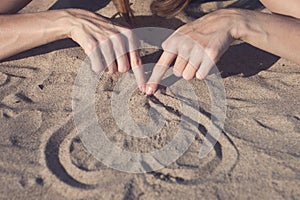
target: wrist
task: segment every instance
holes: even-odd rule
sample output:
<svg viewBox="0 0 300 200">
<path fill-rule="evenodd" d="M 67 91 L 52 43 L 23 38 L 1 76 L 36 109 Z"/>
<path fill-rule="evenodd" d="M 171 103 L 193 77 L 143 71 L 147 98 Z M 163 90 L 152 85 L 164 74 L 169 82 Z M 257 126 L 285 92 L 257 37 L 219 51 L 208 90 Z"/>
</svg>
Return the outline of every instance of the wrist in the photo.
<svg viewBox="0 0 300 200">
<path fill-rule="evenodd" d="M 230 18 L 232 25 L 230 31 L 231 36 L 235 39 L 238 40 L 243 40 L 243 39 L 247 34 L 248 28 L 248 24 L 247 11 L 240 9 L 228 9 L 229 13 L 230 11 L 231 19 Z"/>
<path fill-rule="evenodd" d="M 57 27 L 57 31 L 59 39 L 71 38 L 71 33 L 75 23 L 75 19 L 74 21 L 75 16 L 73 13 L 72 9 L 67 9 L 65 10 L 60 10 L 56 11 L 57 17 L 55 21 L 55 26 Z"/>
<path fill-rule="evenodd" d="M 72 26 L 72 15 L 66 10 L 57 10 L 55 14 L 57 17 L 54 21 L 55 27 L 57 27 L 56 34 L 58 38 L 56 39 L 62 39 L 69 38 Z"/>
<path fill-rule="evenodd" d="M 216 26 L 221 25 L 219 26 L 224 26 L 226 27 L 226 31 L 229 33 L 232 38 L 237 40 L 242 38 L 246 32 L 247 26 L 247 14 L 246 10 L 240 9 L 230 8 L 227 9 L 221 9 L 211 13 L 211 14 L 206 15 L 211 17 L 212 21 L 213 24 L 214 22 Z M 201 20 L 201 19 L 202 18 L 198 19 Z"/>
<path fill-rule="evenodd" d="M 236 9 L 236 10 L 238 14 L 234 16 L 235 20 L 235 24 L 234 27 L 231 32 L 232 36 L 233 37 L 238 40 L 241 40 L 245 42 L 249 42 L 249 38 L 254 37 L 266 37 L 267 34 L 257 18 L 258 13 L 255 11 Z"/>
</svg>

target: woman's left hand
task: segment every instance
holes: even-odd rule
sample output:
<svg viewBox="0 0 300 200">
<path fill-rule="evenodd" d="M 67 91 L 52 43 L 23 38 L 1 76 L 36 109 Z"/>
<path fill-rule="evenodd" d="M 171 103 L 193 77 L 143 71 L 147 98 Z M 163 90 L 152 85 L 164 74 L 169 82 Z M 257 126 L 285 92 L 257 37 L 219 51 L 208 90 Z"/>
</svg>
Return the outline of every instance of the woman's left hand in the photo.
<svg viewBox="0 0 300 200">
<path fill-rule="evenodd" d="M 162 45 L 164 51 L 153 70 L 152 74 L 147 84 L 146 91 L 147 95 L 152 95 L 156 90 L 158 85 L 164 74 L 172 63 L 176 59 L 173 69 L 174 74 L 187 80 L 190 80 L 196 76 L 199 79 L 204 79 L 208 74 L 212 68 L 228 48 L 233 41 L 238 38 L 238 32 L 239 20 L 241 17 L 239 10 L 231 9 L 221 10 L 209 14 L 195 21 L 181 27 L 168 38 Z"/>
</svg>

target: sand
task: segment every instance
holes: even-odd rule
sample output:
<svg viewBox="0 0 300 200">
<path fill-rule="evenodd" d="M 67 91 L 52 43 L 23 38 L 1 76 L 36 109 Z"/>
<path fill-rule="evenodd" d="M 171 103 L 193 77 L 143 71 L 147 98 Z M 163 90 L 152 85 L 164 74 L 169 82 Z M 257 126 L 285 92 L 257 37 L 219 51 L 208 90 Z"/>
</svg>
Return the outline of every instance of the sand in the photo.
<svg viewBox="0 0 300 200">
<path fill-rule="evenodd" d="M 93 157 L 84 147 L 77 133 L 72 114 L 72 89 L 80 65 L 85 58 L 84 52 L 70 41 L 64 41 L 37 48 L 9 59 L 0 65 L 0 199 L 155 199 L 300 199 L 300 81 L 300 66 L 262 51 L 243 43 L 232 46 L 217 65 L 221 68 L 227 99 L 227 115 L 223 134 L 209 155 L 203 159 L 198 158 L 199 149 L 204 139 L 203 133 L 209 124 L 210 100 L 206 84 L 202 81 L 194 80 L 190 81 L 198 98 L 198 102 L 200 106 L 199 131 L 187 152 L 176 161 L 167 167 L 150 173 L 134 174 L 117 171 L 106 166 Z M 179 102 L 168 88 L 161 88 L 152 100 L 135 91 L 128 103 L 133 120 L 142 126 L 150 118 L 147 114 L 149 107 L 158 105 L 167 122 L 159 134 L 147 139 L 136 139 L 119 130 L 110 111 L 110 101 L 114 86 L 123 75 L 117 74 L 110 77 L 106 75 L 101 79 L 96 96 L 96 110 L 99 122 L 107 131 L 116 130 L 115 134 L 108 134 L 108 138 L 121 148 L 134 152 L 149 152 L 162 147 L 170 141 L 176 132 L 181 111 Z M 149 1 L 133 1 L 139 26 L 155 26 L 175 28 L 188 21 L 191 17 L 181 14 L 177 19 L 167 20 L 149 16 Z M 42 0 L 33 2 L 21 12 L 28 12 L 46 10 L 51 7 L 67 6 L 66 0 L 54 5 L 55 1 Z M 110 18 L 115 12 L 110 3 L 106 8 L 98 12 Z M 158 55 L 150 53 L 143 58 L 144 62 L 154 62 Z M 207 5 L 207 10 L 211 9 L 213 5 Z"/>
</svg>

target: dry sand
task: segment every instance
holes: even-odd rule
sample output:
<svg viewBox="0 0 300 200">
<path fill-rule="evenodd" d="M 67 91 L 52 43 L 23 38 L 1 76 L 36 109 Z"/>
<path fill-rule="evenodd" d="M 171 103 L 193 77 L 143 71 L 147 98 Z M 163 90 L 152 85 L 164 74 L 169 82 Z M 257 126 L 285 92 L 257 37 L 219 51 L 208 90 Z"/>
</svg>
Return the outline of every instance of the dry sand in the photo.
<svg viewBox="0 0 300 200">
<path fill-rule="evenodd" d="M 227 100 L 227 115 L 224 133 L 211 153 L 205 159 L 199 159 L 197 155 L 203 139 L 201 132 L 207 125 L 210 106 L 210 100 L 205 83 L 197 80 L 191 81 L 199 100 L 202 122 L 199 127 L 199 132 L 189 150 L 173 164 L 161 170 L 145 174 L 132 174 L 116 171 L 105 166 L 86 151 L 79 138 L 73 121 L 71 101 L 73 84 L 79 67 L 85 56 L 82 50 L 69 41 L 63 41 L 38 48 L 22 54 L 0 64 L 0 183 L 0 199 L 152 199 L 300 199 L 300 72 L 299 66 L 244 44 L 233 45 L 224 56 L 218 65 L 223 71 Z M 121 132 L 108 136 L 118 146 L 134 152 L 145 152 L 160 148 L 172 138 L 177 128 L 180 108 L 168 89 L 164 89 L 155 94 L 165 108 L 164 111 L 168 120 L 167 129 L 163 129 L 158 135 L 146 140 L 136 140 Z M 104 76 L 97 92 L 97 116 L 104 120 L 100 122 L 109 130 L 117 128 L 108 106 L 113 86 L 119 79 L 120 75 Z M 181 14 L 178 19 L 166 20 L 149 16 L 149 1 L 135 0 L 133 6 L 136 11 L 137 21 L 140 26 L 157 26 L 175 28 L 190 19 Z M 151 105 L 150 100 L 135 92 L 129 103 L 132 115 L 135 121 L 142 124 L 147 120 L 147 106 Z M 35 1 L 21 12 L 28 12 L 46 10 L 53 5 L 55 1 Z M 116 12 L 110 3 L 106 8 L 101 10 L 101 14 L 110 17 Z M 153 62 L 158 55 L 149 55 L 144 58 L 145 62 Z M 68 5 L 65 0 L 57 6 Z M 135 103 L 142 109 L 137 109 Z"/>
</svg>

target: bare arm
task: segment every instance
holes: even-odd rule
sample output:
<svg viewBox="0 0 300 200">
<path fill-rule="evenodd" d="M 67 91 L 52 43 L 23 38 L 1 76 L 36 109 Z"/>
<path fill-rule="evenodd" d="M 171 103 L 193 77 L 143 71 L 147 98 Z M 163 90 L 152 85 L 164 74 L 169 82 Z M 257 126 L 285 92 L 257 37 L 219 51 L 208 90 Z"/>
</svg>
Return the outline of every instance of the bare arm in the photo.
<svg viewBox="0 0 300 200">
<path fill-rule="evenodd" d="M 298 0 L 260 0 L 268 9 L 274 13 L 290 16 L 297 18 L 300 18 L 300 1 Z"/>
<path fill-rule="evenodd" d="M 1 0 L 0 3 L 0 13 L 3 14 L 10 14 L 15 13 L 17 12 L 28 4 L 28 3 L 32 1 L 33 0 Z"/>
<path fill-rule="evenodd" d="M 27 14 L 4 15 L 0 15 L 0 60 L 7 57 L 34 47 L 54 41 L 60 39 L 66 38 L 69 31 L 66 23 L 67 13 L 62 11 L 50 11 L 46 12 Z"/>
<path fill-rule="evenodd" d="M 244 10 L 240 12 L 242 12 L 242 18 L 239 24 L 240 24 L 239 29 L 237 29 L 238 38 L 248 43 L 261 49 L 265 50 L 274 54 L 291 60 L 299 64 L 300 64 L 300 44 L 299 46 L 300 38 L 300 19 L 293 18 L 285 16 L 274 14 L 268 14 L 250 11 Z"/>
</svg>

